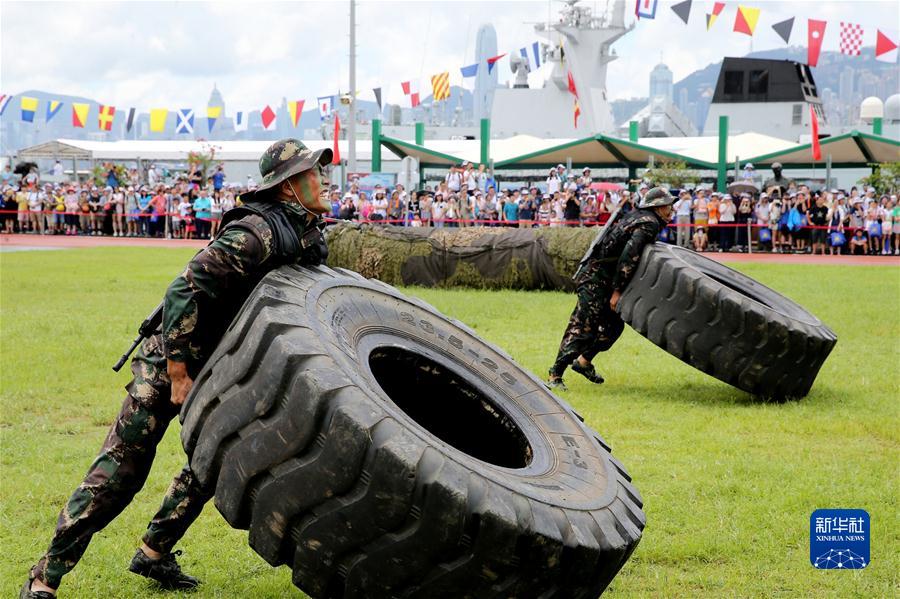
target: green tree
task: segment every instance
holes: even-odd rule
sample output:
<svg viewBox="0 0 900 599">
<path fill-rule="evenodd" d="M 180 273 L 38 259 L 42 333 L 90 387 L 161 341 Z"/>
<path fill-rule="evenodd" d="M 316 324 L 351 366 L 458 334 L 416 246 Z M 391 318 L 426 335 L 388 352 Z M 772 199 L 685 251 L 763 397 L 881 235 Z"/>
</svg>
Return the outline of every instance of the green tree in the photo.
<svg viewBox="0 0 900 599">
<path fill-rule="evenodd" d="M 662 161 L 648 166 L 644 174 L 644 178 L 653 186 L 663 186 L 669 188 L 674 188 L 681 189 L 685 187 L 694 185 L 700 180 L 700 176 L 696 171 L 689 169 L 686 162 L 675 160 L 669 161 Z"/>
<path fill-rule="evenodd" d="M 859 180 L 859 183 L 868 187 L 873 187 L 878 194 L 890 194 L 900 192 L 900 162 L 888 162 L 890 163 L 870 164 L 873 170 L 872 174 Z"/>
</svg>

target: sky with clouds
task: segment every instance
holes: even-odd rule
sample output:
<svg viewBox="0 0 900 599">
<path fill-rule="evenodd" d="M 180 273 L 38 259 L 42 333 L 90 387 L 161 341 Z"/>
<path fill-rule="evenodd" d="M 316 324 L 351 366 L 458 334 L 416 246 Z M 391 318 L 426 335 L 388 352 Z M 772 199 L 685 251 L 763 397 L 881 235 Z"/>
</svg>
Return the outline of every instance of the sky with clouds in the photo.
<svg viewBox="0 0 900 599">
<path fill-rule="evenodd" d="M 204 107 L 214 82 L 222 92 L 229 112 L 292 99 L 305 99 L 311 108 L 317 96 L 348 89 L 349 9 L 348 1 L 286 2 L 25 2 L 0 1 L 0 93 L 13 94 L 30 89 L 91 97 L 103 103 L 147 109 L 154 106 Z M 538 39 L 531 23 L 555 17 L 563 3 L 556 0 L 493 2 L 457 1 L 449 2 L 360 0 L 357 6 L 358 35 L 357 85 L 363 99 L 372 99 L 370 88 L 382 86 L 386 102 L 403 102 L 399 81 L 418 78 L 426 94 L 430 75 L 449 69 L 452 84 L 460 84 L 459 67 L 474 61 L 476 31 L 483 23 L 495 25 L 499 52 L 514 51 Z M 646 95 L 650 70 L 662 58 L 678 79 L 725 56 L 785 46 L 770 26 L 779 19 L 797 16 L 790 44 L 806 46 L 806 18 L 828 20 L 824 50 L 837 50 L 841 20 L 861 23 L 866 30 L 866 45 L 873 45 L 877 26 L 899 27 L 900 3 L 894 1 L 748 1 L 744 4 L 763 10 L 754 38 L 732 32 L 737 2 L 728 2 L 724 13 L 707 33 L 704 15 L 714 3 L 695 0 L 687 27 L 670 9 L 673 3 L 660 0 L 656 20 L 640 20 L 633 31 L 613 45 L 620 58 L 610 65 L 608 79 L 611 99 Z M 613 4 L 602 0 L 581 2 L 598 10 Z M 633 0 L 627 0 L 626 23 L 633 22 Z M 510 77 L 507 64 L 500 63 L 500 82 Z M 547 74 L 545 68 L 531 75 L 533 84 Z"/>
</svg>

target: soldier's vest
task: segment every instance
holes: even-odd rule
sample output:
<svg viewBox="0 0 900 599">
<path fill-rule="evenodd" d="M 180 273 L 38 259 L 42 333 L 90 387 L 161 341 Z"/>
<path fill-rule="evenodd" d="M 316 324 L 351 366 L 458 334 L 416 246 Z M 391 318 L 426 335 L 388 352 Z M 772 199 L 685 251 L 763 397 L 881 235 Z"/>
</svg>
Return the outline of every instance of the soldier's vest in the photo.
<svg viewBox="0 0 900 599">
<path fill-rule="evenodd" d="M 229 228 L 238 227 L 247 229 L 261 237 L 265 232 L 259 224 L 240 220 L 251 214 L 259 216 L 265 221 L 273 236 L 273 261 L 280 264 L 288 264 L 298 262 L 303 252 L 303 245 L 280 202 L 248 202 L 226 212 L 222 220 L 221 228 L 217 237 Z M 314 227 L 309 227 L 312 231 L 319 233 Z"/>
<path fill-rule="evenodd" d="M 653 223 L 657 234 L 663 225 L 660 218 L 655 215 L 652 210 L 644 209 L 635 209 L 620 219 L 609 232 L 595 251 L 594 256 L 587 268 L 576 284 L 589 280 L 602 284 L 612 282 L 617 264 L 627 243 L 636 227 L 646 223 Z"/>
</svg>

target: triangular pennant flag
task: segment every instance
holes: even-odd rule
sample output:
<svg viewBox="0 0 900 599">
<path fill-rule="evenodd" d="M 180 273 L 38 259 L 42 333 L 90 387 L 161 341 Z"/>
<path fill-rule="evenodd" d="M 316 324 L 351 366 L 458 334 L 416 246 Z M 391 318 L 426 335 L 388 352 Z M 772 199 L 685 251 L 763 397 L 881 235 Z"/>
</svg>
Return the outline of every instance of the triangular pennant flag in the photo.
<svg viewBox="0 0 900 599">
<path fill-rule="evenodd" d="M 692 5 L 692 0 L 685 0 L 670 7 L 680 19 L 686 24 L 688 24 L 691 9 Z"/>
<path fill-rule="evenodd" d="M 431 78 L 433 93 L 433 101 L 439 101 L 449 99 L 450 95 L 449 76 L 449 72 L 444 72 L 433 76 Z"/>
<path fill-rule="evenodd" d="M 240 132 L 248 130 L 248 117 L 246 112 L 242 111 L 237 111 L 235 117 L 234 126 L 235 132 Z"/>
<path fill-rule="evenodd" d="M 709 30 L 723 10 L 725 5 L 725 2 L 715 2 L 711 13 L 706 15 L 706 22 L 707 30 Z"/>
<path fill-rule="evenodd" d="M 742 33 L 751 36 L 753 35 L 761 12 L 759 8 L 746 7 L 738 5 L 733 30 L 735 32 Z"/>
<path fill-rule="evenodd" d="M 37 98 L 23 96 L 20 98 L 21 118 L 22 121 L 33 123 L 34 122 L 34 118 L 39 102 Z"/>
<path fill-rule="evenodd" d="M 136 108 L 132 107 L 129 109 L 126 121 L 126 132 L 130 132 L 132 130 L 136 113 Z"/>
<path fill-rule="evenodd" d="M 827 25 L 826 21 L 820 20 L 808 19 L 808 57 L 807 64 L 811 67 L 816 67 L 824 38 L 825 29 Z"/>
<path fill-rule="evenodd" d="M 213 129 L 216 122 L 222 115 L 223 107 L 221 106 L 207 106 L 206 115 L 208 126 L 208 131 L 212 132 Z"/>
<path fill-rule="evenodd" d="M 496 63 L 504 57 L 507 54 L 505 53 L 498 55 L 487 59 L 488 69 L 488 73 L 491 73 Z"/>
<path fill-rule="evenodd" d="M 325 97 L 317 97 L 318 104 L 321 120 L 327 118 L 331 116 L 333 109 L 333 96 L 329 96 Z"/>
<path fill-rule="evenodd" d="M 268 131 L 273 130 L 275 126 L 276 114 L 271 107 L 267 105 L 261 112 L 261 118 L 264 129 Z"/>
<path fill-rule="evenodd" d="M 541 64 L 541 60 L 539 46 L 539 42 L 532 42 L 532 50 L 534 57 L 535 69 L 540 68 Z"/>
<path fill-rule="evenodd" d="M 382 91 L 380 87 L 376 88 L 373 88 L 374 95 L 380 112 L 383 110 L 382 103 L 382 96 L 381 91 Z"/>
<path fill-rule="evenodd" d="M 655 15 L 657 7 L 658 0 L 636 0 L 636 7 L 635 14 L 638 19 L 642 18 L 655 19 Z"/>
<path fill-rule="evenodd" d="M 86 103 L 72 103 L 72 126 L 78 128 L 83 128 L 86 126 L 88 114 L 90 106 Z"/>
<path fill-rule="evenodd" d="M 772 29 L 781 37 L 786 44 L 789 43 L 794 23 L 794 16 L 788 19 L 772 25 Z"/>
<path fill-rule="evenodd" d="M 296 128 L 302 115 L 303 106 L 305 101 L 303 100 L 297 100 L 288 102 L 288 110 L 290 119 L 292 126 Z"/>
<path fill-rule="evenodd" d="M 58 113 L 63 105 L 62 101 L 51 100 L 47 102 L 46 116 L 45 120 L 48 122 Z"/>
<path fill-rule="evenodd" d="M 814 106 L 811 104 L 809 105 L 812 143 L 811 147 L 813 160 L 817 161 L 822 159 L 821 149 L 818 132 L 819 130 L 818 121 Z"/>
<path fill-rule="evenodd" d="M 403 81 L 405 82 L 401 82 L 401 85 L 404 95 L 409 95 L 410 93 L 410 81 Z"/>
<path fill-rule="evenodd" d="M 9 95 L 0 95 L 0 117 L 5 112 L 6 108 L 9 104 L 13 96 Z"/>
<path fill-rule="evenodd" d="M 340 156 L 339 147 L 340 124 L 339 115 L 335 114 L 334 127 L 333 152 L 333 157 L 332 164 L 336 165 L 340 164 L 341 160 Z"/>
<path fill-rule="evenodd" d="M 192 134 L 193 132 L 194 113 L 193 109 L 179 109 L 176 113 L 177 122 L 175 134 Z"/>
<path fill-rule="evenodd" d="M 880 30 L 877 30 L 877 35 L 875 49 L 875 58 L 880 61 L 895 63 L 897 62 L 898 54 L 898 42 L 892 39 Z"/>
<path fill-rule="evenodd" d="M 578 95 L 574 80 L 571 72 L 567 72 L 568 86 L 568 91 L 573 94 L 577 99 Z"/>
<path fill-rule="evenodd" d="M 475 77 L 477 75 L 479 63 L 475 63 L 470 65 L 462 67 L 460 69 L 462 77 L 465 78 Z"/>
<path fill-rule="evenodd" d="M 98 113 L 98 126 L 100 130 L 111 131 L 116 109 L 114 106 L 100 105 Z"/>
<path fill-rule="evenodd" d="M 164 108 L 156 108 L 150 110 L 150 128 L 151 132 L 163 132 L 165 129 L 168 113 L 168 109 Z"/>
</svg>

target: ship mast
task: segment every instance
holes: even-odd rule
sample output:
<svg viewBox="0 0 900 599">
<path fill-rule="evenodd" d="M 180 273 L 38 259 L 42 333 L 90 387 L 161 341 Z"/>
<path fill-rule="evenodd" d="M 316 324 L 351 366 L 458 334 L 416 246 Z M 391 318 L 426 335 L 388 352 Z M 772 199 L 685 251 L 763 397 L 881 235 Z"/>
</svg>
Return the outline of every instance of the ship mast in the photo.
<svg viewBox="0 0 900 599">
<path fill-rule="evenodd" d="M 356 110 L 355 106 L 356 92 L 356 23 L 355 18 L 356 0 L 350 0 L 350 46 L 349 67 L 350 89 L 349 95 L 347 136 L 348 144 L 348 168 L 351 173 L 357 171 L 355 140 L 356 142 Z"/>
</svg>

